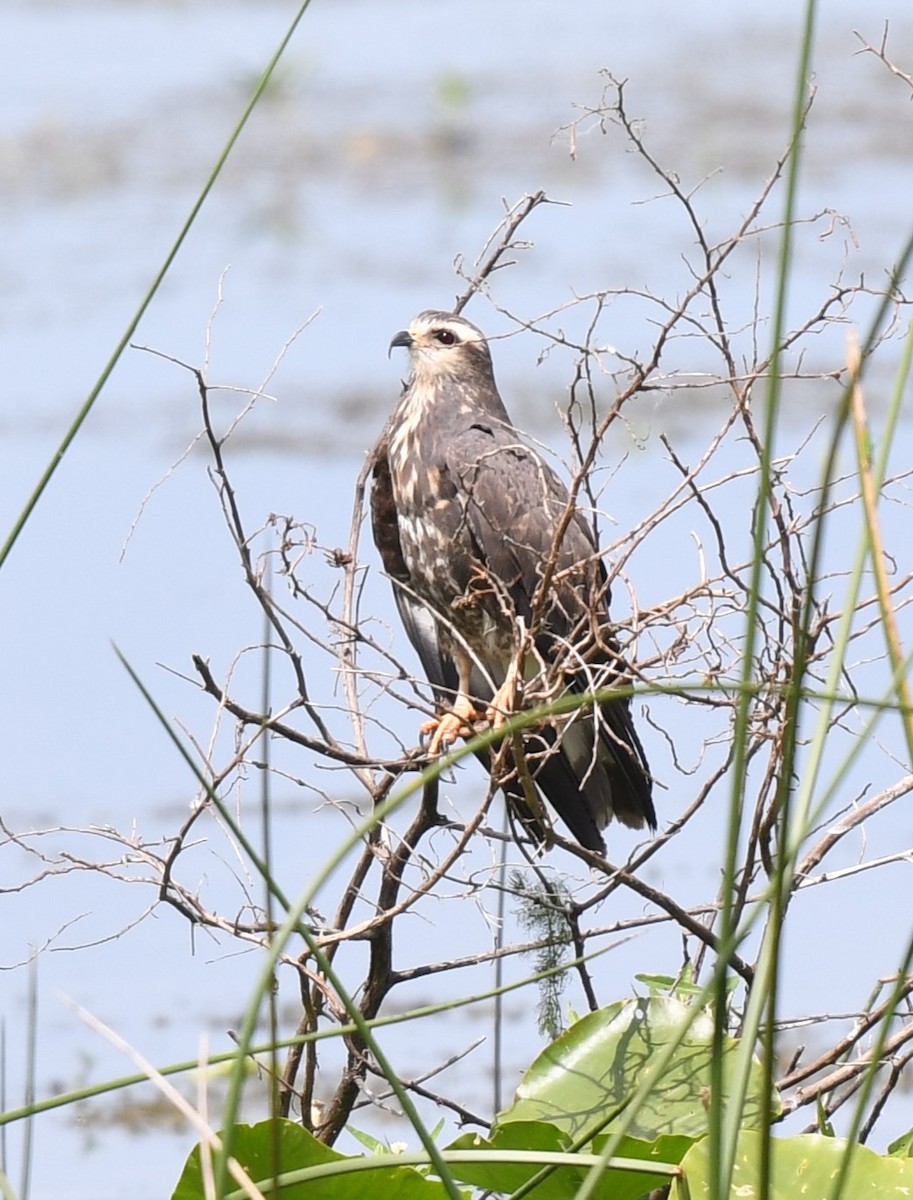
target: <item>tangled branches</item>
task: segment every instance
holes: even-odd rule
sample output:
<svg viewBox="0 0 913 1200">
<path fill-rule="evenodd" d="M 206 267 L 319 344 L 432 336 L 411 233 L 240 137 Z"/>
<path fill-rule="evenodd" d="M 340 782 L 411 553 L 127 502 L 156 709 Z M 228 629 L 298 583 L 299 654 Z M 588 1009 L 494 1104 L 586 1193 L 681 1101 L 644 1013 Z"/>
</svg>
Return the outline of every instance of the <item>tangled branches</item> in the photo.
<svg viewBox="0 0 913 1200">
<path fill-rule="evenodd" d="M 461 751 L 429 768 L 416 731 L 434 704 L 379 612 L 376 564 L 361 539 L 367 468 L 356 482 L 348 545 L 322 545 L 318 514 L 270 515 L 250 529 L 232 473 L 231 433 L 218 431 L 206 372 L 194 370 L 211 476 L 245 584 L 262 615 L 264 636 L 227 666 L 194 657 L 195 682 L 217 708 L 217 729 L 193 756 L 201 786 L 190 813 L 162 844 L 105 832 L 119 852 L 93 869 L 149 886 L 196 928 L 274 950 L 277 975 L 296 980 L 296 1033 L 278 1083 L 279 1106 L 332 1143 L 360 1104 L 387 1102 L 374 1083 L 380 1065 L 363 1029 L 395 1008 L 416 1009 L 431 982 L 435 1000 L 468 996 L 467 980 L 564 938 L 553 962 L 577 981 L 579 1002 L 593 1009 L 612 997 L 602 952 L 638 935 L 640 971 L 654 969 L 657 955 L 699 980 L 721 956 L 738 979 L 731 1020 L 737 1025 L 756 979 L 764 900 L 780 888 L 778 915 L 802 929 L 804 899 L 863 876 L 877 881 L 913 851 L 895 841 L 869 857 L 864 838 L 913 787 L 908 758 L 911 714 L 898 689 L 904 674 L 902 632 L 913 591 L 913 574 L 891 556 L 893 525 L 872 503 L 905 511 L 910 470 L 871 460 L 862 391 L 870 363 L 890 354 L 909 305 L 899 286 L 906 254 L 882 290 L 845 277 L 843 266 L 771 347 L 763 314 L 770 283 L 765 254 L 779 227 L 766 216 L 790 150 L 787 146 L 751 208 L 723 238 L 710 239 L 699 196 L 656 160 L 640 126 L 627 115 L 623 85 L 609 78 L 602 101 L 566 130 L 573 150 L 585 131 L 619 132 L 682 216 L 686 282 L 666 296 L 627 286 L 590 292 L 538 315 L 515 312 L 497 298 L 498 270 L 526 246 L 516 235 L 547 198 L 539 192 L 510 209 L 473 267 L 455 264 L 466 286 L 455 307 L 485 304 L 541 355 L 561 360 L 568 385 L 561 415 L 568 440 L 570 495 L 594 526 L 616 599 L 625 594 L 629 612 L 613 632 L 631 669 L 657 787 L 661 832 L 616 864 L 555 834 L 547 864 L 504 832 L 491 780 Z M 807 1063 L 798 1048 L 779 1076 L 787 1113 L 819 1102 L 831 1114 L 851 1095 L 869 1061 L 863 1039 L 887 1010 L 876 991 L 851 1014 L 780 1015 L 782 1033 L 813 1022 L 823 1045 Z M 314 812 L 301 816 L 298 870 L 274 871 L 271 853 L 244 830 L 252 808 L 268 826 L 273 790 L 296 789 L 316 798 Z M 407 1093 L 448 1109 L 460 1123 L 489 1120 L 478 1091 L 428 1084 L 463 1058 L 447 1051 L 434 1068 L 400 1081 Z M 871 1113 L 869 1129 L 910 1056 L 913 1020 L 896 999 L 882 1092 Z M 232 899 L 201 886 L 198 853 L 219 837 L 236 879 Z M 607 331 L 629 313 L 651 334 L 645 345 L 610 345 Z M 512 941 L 511 893 L 529 931 L 529 903 L 542 908 L 544 936 Z M 734 278 L 753 279 L 750 317 L 729 315 L 727 292 Z M 6 830 L 48 872 L 76 867 L 45 854 L 39 834 L 25 840 Z M 637 493 L 626 531 L 610 538 L 613 508 L 624 490 Z M 795 227 L 823 237 L 836 226 L 834 214 L 821 211 Z M 341 1030 L 342 1049 L 331 1067 L 319 1038 Z M 664 427 L 617 460 L 645 420 Z M 842 335 L 854 324 L 865 329 L 859 355 L 847 352 Z M 699 409 L 714 432 L 696 446 L 691 414 Z M 721 936 L 721 912 L 738 938 Z M 527 884 L 505 870 L 511 858 Z"/>
</svg>

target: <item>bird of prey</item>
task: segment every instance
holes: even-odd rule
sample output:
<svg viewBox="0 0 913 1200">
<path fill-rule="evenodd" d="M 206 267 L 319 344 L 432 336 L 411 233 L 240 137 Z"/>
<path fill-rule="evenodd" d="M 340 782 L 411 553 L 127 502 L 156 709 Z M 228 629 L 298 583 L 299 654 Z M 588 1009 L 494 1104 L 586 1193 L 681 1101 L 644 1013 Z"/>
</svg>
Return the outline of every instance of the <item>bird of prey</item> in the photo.
<svg viewBox="0 0 913 1200">
<path fill-rule="evenodd" d="M 557 474 L 513 426 L 496 387 L 488 342 L 480 330 L 462 317 L 441 311 L 423 311 L 390 344 L 409 351 L 409 376 L 374 451 L 371 503 L 373 533 L 402 621 L 434 692 L 439 711 L 428 753 L 436 754 L 484 720 L 497 727 L 518 709 L 562 696 L 624 685 L 627 674 L 609 623 L 607 574 L 592 533 Z M 613 817 L 631 828 L 656 827 L 650 771 L 631 718 L 629 698 L 616 697 L 550 718 L 510 740 L 502 756 L 493 749 L 480 755 L 490 766 L 499 761 L 498 779 L 514 812 L 536 840 L 545 840 L 540 791 L 581 845 L 604 854 L 602 831 Z"/>
</svg>

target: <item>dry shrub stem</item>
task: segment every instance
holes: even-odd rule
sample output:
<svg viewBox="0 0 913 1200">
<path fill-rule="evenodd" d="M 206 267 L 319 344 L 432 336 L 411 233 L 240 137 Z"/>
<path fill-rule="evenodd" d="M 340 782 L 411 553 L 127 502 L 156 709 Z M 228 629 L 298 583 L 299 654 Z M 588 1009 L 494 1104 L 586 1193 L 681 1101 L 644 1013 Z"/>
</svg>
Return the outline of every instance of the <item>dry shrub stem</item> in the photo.
<svg viewBox="0 0 913 1200">
<path fill-rule="evenodd" d="M 632 287 L 581 295 L 538 316 L 510 311 L 497 297 L 498 272 L 530 247 L 517 233 L 549 201 L 541 191 L 510 207 L 470 271 L 454 264 L 466 287 L 455 304 L 492 307 L 509 326 L 566 364 L 567 401 L 560 413 L 568 436 L 571 499 L 595 522 L 611 576 L 619 642 L 636 682 L 636 705 L 657 783 L 661 832 L 616 866 L 559 835 L 546 862 L 513 844 L 510 850 L 533 881 L 559 869 L 572 898 L 566 907 L 570 954 L 582 1004 L 591 1009 L 618 997 L 620 985 L 601 952 L 635 935 L 673 928 L 683 949 L 679 967 L 700 978 L 720 950 L 716 929 L 720 898 L 697 900 L 675 866 L 701 848 L 710 890 L 729 779 L 749 594 L 754 487 L 764 450 L 755 392 L 769 370 L 758 281 L 754 318 L 746 327 L 726 314 L 730 278 L 753 265 L 777 226 L 763 219 L 790 149 L 786 147 L 749 210 L 726 237 L 710 239 L 699 187 L 687 187 L 653 155 L 640 124 L 628 115 L 623 84 L 608 77 L 603 99 L 565 130 L 573 153 L 587 130 L 620 136 L 683 219 L 683 241 L 695 254 L 673 299 Z M 192 738 L 207 785 L 182 823 L 161 842 L 104 829 L 90 836 L 114 849 L 107 857 L 56 852 L 52 830 L 19 834 L 0 823 L 3 839 L 25 853 L 36 869 L 1 890 L 20 890 L 74 870 L 91 870 L 156 891 L 194 927 L 220 943 L 268 944 L 275 931 L 262 900 L 265 886 L 206 797 L 233 795 L 241 814 L 254 803 L 247 781 L 269 771 L 273 788 L 295 785 L 318 801 L 321 822 L 343 834 L 420 773 L 427 763 L 415 731 L 433 707 L 425 686 L 397 656 L 404 641 L 372 613 L 374 559 L 361 540 L 368 461 L 357 482 L 346 548 L 322 547 L 311 515 L 269 517 L 250 527 L 231 474 L 231 432 L 218 433 L 206 371 L 193 368 L 211 477 L 244 581 L 269 625 L 269 645 L 246 647 L 226 666 L 193 656 L 196 684 L 216 705 L 217 725 L 206 743 Z M 790 886 L 791 899 L 869 871 L 870 886 L 913 852 L 905 846 L 867 863 L 864 832 L 912 790 L 904 753 L 911 714 L 898 721 L 890 682 L 902 663 L 900 623 L 911 600 L 911 576 L 898 571 L 876 504 L 908 505 L 909 470 L 896 471 L 875 496 L 866 467 L 823 482 L 815 474 L 843 396 L 850 388 L 862 446 L 862 377 L 874 354 L 893 352 L 895 334 L 909 318 L 909 304 L 893 281 L 887 293 L 844 280 L 842 265 L 780 346 L 785 385 L 820 414 L 806 429 L 787 428 L 764 503 L 771 533 L 762 550 L 763 577 L 745 758 L 747 777 L 733 920 L 739 927 L 762 901 L 779 852 L 777 819 L 783 761 L 794 732 L 788 696 L 801 647 L 806 701 L 812 709 L 838 655 L 843 689 L 829 727 L 835 778 L 804 837 Z M 317 940 L 366 1019 L 419 1002 L 421 981 L 450 981 L 446 996 L 488 986 L 487 965 L 528 955 L 538 943 L 493 938 L 502 836 L 486 819 L 497 792 L 471 758 L 463 770 L 419 783 L 419 801 L 367 831 L 318 898 L 333 914 L 310 913 Z M 867 1137 L 912 1052 L 913 1016 L 879 1005 L 850 1018 L 815 1018 L 820 1045 L 813 1058 L 780 1071 L 786 1113 L 814 1104 L 827 1115 L 843 1106 L 869 1065 L 864 1040 L 881 1020 L 892 1019 L 882 1084 L 862 1133 Z M 332 1052 L 307 1041 L 290 1050 L 279 1085 L 279 1103 L 329 1144 L 372 1095 L 368 1082 L 377 1070 L 369 1045 L 350 1032 Z M 610 541 L 605 508 L 628 477 L 617 448 L 658 401 L 670 415 L 650 510 Z M 822 578 L 811 580 L 807 550 L 822 521 L 840 537 L 858 536 L 860 511 L 868 516 L 877 568 L 847 615 L 841 598 L 847 563 L 827 556 Z M 346 1004 L 300 945 L 283 955 L 282 971 L 296 982 L 297 1034 L 308 1036 L 348 1022 Z M 467 1100 L 443 1078 L 463 1057 L 449 1053 L 402 1082 L 419 1098 L 467 1123 L 485 1123 L 475 1090 Z M 604 332 L 621 309 L 635 310 L 653 338 L 645 348 L 611 348 Z M 734 1029 L 754 979 L 756 940 L 749 936 L 727 958 L 740 983 L 732 1013 Z M 874 302 L 884 304 L 885 319 L 846 364 L 841 326 L 865 318 Z M 706 402 L 720 415 L 715 435 L 695 454 L 688 424 L 674 418 Z M 200 883 L 200 849 L 225 859 L 234 882 L 233 901 Z M 266 712 L 247 681 L 252 657 L 272 655 L 275 701 Z M 406 940 L 417 921 L 445 932 L 426 961 Z M 832 213 L 815 213 L 795 230 L 826 238 L 836 224 Z M 557 544 L 545 562 L 533 629 L 556 571 Z M 479 919 L 472 950 L 445 931 L 471 927 L 470 912 Z M 836 763 L 865 753 L 861 773 L 836 775 Z M 645 563 L 670 559 L 660 593 Z M 302 844 L 317 817 L 301 813 Z M 876 702 L 887 704 L 874 738 Z M 642 604 L 633 581 L 650 592 Z"/>
</svg>

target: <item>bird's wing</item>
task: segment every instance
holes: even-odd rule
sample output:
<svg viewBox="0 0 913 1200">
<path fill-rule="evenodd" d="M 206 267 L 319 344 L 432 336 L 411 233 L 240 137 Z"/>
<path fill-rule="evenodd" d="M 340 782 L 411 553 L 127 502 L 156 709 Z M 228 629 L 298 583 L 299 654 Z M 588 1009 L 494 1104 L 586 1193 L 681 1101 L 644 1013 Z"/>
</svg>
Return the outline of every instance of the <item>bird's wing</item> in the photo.
<svg viewBox="0 0 913 1200">
<path fill-rule="evenodd" d="M 566 525 L 555 559 L 556 577 L 550 588 L 538 641 L 543 654 L 578 637 L 593 605 L 600 605 L 606 622 L 608 590 L 592 537 L 579 513 L 564 522 L 569 492 L 545 461 L 505 422 L 480 414 L 440 425 L 422 446 L 423 486 L 434 487 L 425 500 L 433 509 L 439 537 L 456 545 L 465 531 L 470 532 L 473 562 L 509 600 L 515 614 L 529 620 L 560 526 Z M 618 699 L 577 715 L 559 732 L 547 725 L 526 741 L 535 780 L 577 840 L 595 851 L 604 850 L 601 832 L 613 815 L 634 828 L 655 824 L 649 770 L 630 716 L 628 700 Z M 453 697 L 457 686 L 457 671 L 441 642 L 439 626 L 431 610 L 416 596 L 402 549 L 386 447 L 383 437 L 376 451 L 371 503 L 374 535 L 386 572 L 392 578 L 399 615 L 439 701 Z M 566 687 L 579 693 L 619 683 L 624 669 L 605 632 L 601 646 L 591 647 L 586 667 L 562 666 Z M 482 668 L 498 682 L 496 663 L 482 662 Z M 473 564 L 467 561 L 461 587 L 470 583 Z M 482 686 L 472 688 L 479 700 L 491 695 Z M 516 783 L 507 788 L 515 802 Z"/>
<path fill-rule="evenodd" d="M 567 489 L 545 460 L 510 427 L 481 416 L 446 438 L 442 448 L 443 467 L 454 484 L 456 518 L 467 523 L 481 567 L 507 592 L 517 616 L 530 618 L 547 562 L 554 555 L 556 579 L 550 590 L 546 624 L 552 635 L 568 636 L 586 611 L 579 584 L 589 564 L 591 575 L 596 571 L 596 548 L 584 521 L 576 511 L 565 521 L 569 500 Z M 566 524 L 557 553 L 554 546 L 562 522 Z M 565 583 L 567 570 L 579 576 Z"/>
<path fill-rule="evenodd" d="M 402 550 L 388 458 L 386 436 L 382 435 L 372 453 L 373 462 L 371 496 L 372 531 L 385 571 L 392 581 L 395 602 L 407 636 L 415 649 L 438 703 L 453 701 L 459 686 L 458 671 L 450 655 L 441 646 L 439 625 L 428 606 L 421 602 L 412 589 L 410 575 Z M 546 832 L 538 816 L 528 807 L 520 781 L 510 779 L 505 786 L 514 813 L 527 834 L 538 844 L 545 844 Z M 491 689 L 480 673 L 473 677 L 473 694 L 480 699 L 491 698 Z M 489 772 L 492 765 L 490 752 L 486 749 L 477 752 L 477 757 Z"/>
<path fill-rule="evenodd" d="M 386 573 L 392 581 L 395 602 L 406 633 L 417 653 L 428 680 L 438 701 L 453 697 L 458 685 L 458 675 L 451 657 L 443 652 L 439 640 L 439 626 L 430 610 L 412 591 L 410 574 L 402 550 L 388 456 L 388 439 L 385 431 L 372 452 L 373 463 L 371 497 L 372 532 Z"/>
<path fill-rule="evenodd" d="M 556 569 L 542 613 L 543 625 L 537 640 L 541 651 L 557 650 L 564 655 L 561 668 L 568 690 L 580 692 L 616 686 L 625 679 L 625 668 L 608 629 L 608 583 L 591 534 L 578 512 L 565 519 L 570 495 L 550 466 L 510 428 L 480 417 L 447 440 L 443 465 L 458 484 L 457 491 L 482 569 L 507 592 L 517 616 L 531 616 L 546 562 L 553 559 Z M 539 733 L 543 751 L 536 768 L 536 781 L 579 841 L 597 850 L 602 848 L 601 830 L 612 816 L 635 828 L 656 825 L 649 768 L 631 718 L 629 700 L 619 699 L 601 704 L 595 712 L 580 712 L 558 735 L 549 727 Z M 598 642 L 588 644 L 585 663 L 566 656 L 569 642 L 587 641 L 589 622 L 599 628 Z M 554 542 L 565 525 L 557 552 Z"/>
</svg>

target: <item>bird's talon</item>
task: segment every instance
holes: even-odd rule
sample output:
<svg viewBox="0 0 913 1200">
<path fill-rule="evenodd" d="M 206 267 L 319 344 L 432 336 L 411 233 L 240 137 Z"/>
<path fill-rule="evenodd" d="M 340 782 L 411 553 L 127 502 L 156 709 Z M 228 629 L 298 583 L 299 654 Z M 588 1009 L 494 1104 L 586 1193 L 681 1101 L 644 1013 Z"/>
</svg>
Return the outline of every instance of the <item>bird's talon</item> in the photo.
<svg viewBox="0 0 913 1200">
<path fill-rule="evenodd" d="M 486 709 L 486 718 L 491 729 L 498 731 L 516 710 L 516 686 L 517 668 L 513 664 L 505 681 L 497 691 Z"/>
<path fill-rule="evenodd" d="M 500 729 L 506 722 L 509 716 L 501 709 L 490 706 L 486 709 L 485 718 L 486 722 L 489 728 L 495 730 Z"/>
<path fill-rule="evenodd" d="M 472 738 L 474 731 L 470 723 L 478 714 L 470 709 L 468 713 L 457 712 L 445 713 L 436 720 L 427 722 L 421 728 L 422 735 L 432 734 L 426 753 L 428 757 L 435 758 L 446 753 L 459 737 Z"/>
<path fill-rule="evenodd" d="M 428 758 L 434 758 L 447 751 L 459 737 L 473 737 L 475 732 L 473 723 L 480 718 L 471 705 L 458 702 L 453 711 L 447 712 L 440 717 L 423 725 L 420 732 L 424 736 L 430 736 L 427 752 Z"/>
</svg>

